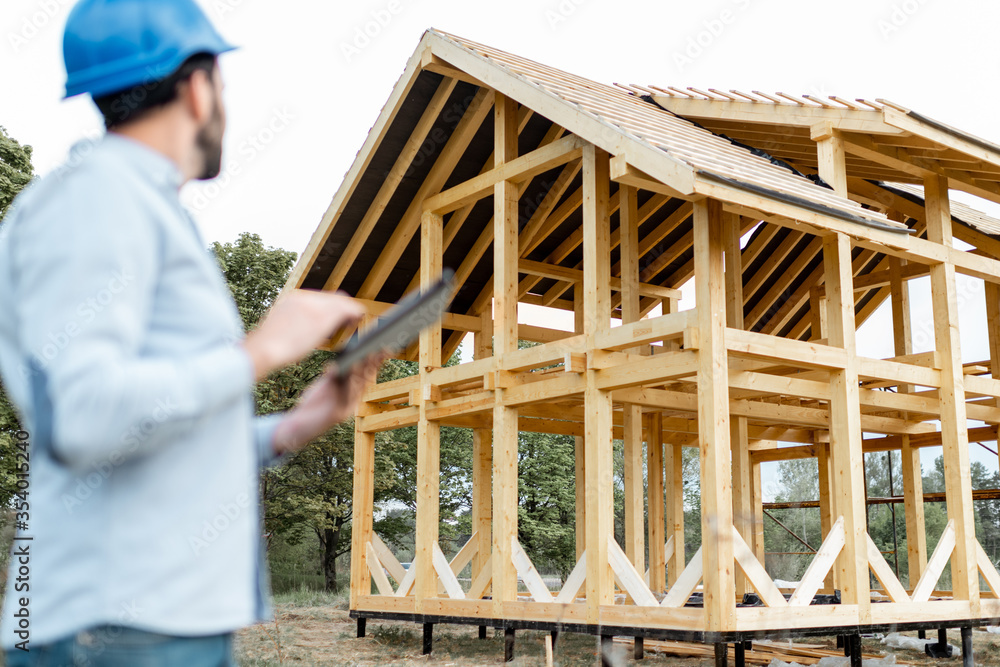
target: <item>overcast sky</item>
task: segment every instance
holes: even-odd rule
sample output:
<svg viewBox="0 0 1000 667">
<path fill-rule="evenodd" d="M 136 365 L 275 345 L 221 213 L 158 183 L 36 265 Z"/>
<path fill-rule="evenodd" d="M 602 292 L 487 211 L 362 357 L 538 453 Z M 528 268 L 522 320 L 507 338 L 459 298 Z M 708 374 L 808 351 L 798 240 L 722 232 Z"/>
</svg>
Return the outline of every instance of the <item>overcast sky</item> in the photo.
<svg viewBox="0 0 1000 667">
<path fill-rule="evenodd" d="M 1000 3 L 974 0 L 705 0 L 693 2 L 638 0 L 510 0 L 500 3 L 447 0 L 358 0 L 351 2 L 304 0 L 199 0 L 224 36 L 242 48 L 221 58 L 229 122 L 223 175 L 214 183 L 187 186 L 184 194 L 207 241 L 231 241 L 244 230 L 259 234 L 267 244 L 301 252 L 425 29 L 434 27 L 602 82 L 710 87 L 888 99 L 1000 144 L 1000 89 L 994 82 L 1000 61 Z M 0 122 L 18 140 L 33 146 L 36 170 L 43 175 L 61 162 L 76 139 L 100 135 L 101 125 L 88 97 L 60 101 L 66 76 L 61 62 L 61 36 L 71 0 L 4 0 L 0 16 L 0 69 L 3 73 Z M 964 283 L 963 342 L 966 361 L 987 357 L 981 285 Z M 891 319 L 882 316 L 864 328 L 862 343 L 871 356 L 891 356 L 884 333 Z M 929 321 L 929 304 L 915 292 L 914 330 L 919 335 Z M 973 457 L 997 469 L 997 458 L 973 445 Z"/>
</svg>

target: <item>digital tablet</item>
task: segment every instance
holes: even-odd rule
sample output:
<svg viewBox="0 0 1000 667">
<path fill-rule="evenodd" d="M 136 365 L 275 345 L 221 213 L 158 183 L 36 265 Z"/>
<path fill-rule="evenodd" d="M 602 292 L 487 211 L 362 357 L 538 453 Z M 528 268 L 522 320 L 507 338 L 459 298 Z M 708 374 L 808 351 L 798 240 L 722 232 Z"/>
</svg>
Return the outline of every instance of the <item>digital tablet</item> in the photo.
<svg viewBox="0 0 1000 667">
<path fill-rule="evenodd" d="M 425 291 L 412 293 L 406 296 L 381 316 L 375 328 L 353 336 L 339 353 L 336 361 L 340 378 L 348 376 L 354 366 L 383 350 L 396 351 L 404 349 L 417 339 L 422 330 L 439 322 L 451 300 L 454 284 L 454 272 L 450 269 L 445 269 L 438 281 Z"/>
</svg>

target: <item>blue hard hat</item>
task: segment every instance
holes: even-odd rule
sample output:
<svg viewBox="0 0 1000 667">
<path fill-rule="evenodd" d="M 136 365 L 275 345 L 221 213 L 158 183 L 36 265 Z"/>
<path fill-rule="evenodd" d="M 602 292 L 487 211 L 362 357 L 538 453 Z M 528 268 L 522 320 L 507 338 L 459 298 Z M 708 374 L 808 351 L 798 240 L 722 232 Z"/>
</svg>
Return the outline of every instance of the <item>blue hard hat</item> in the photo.
<svg viewBox="0 0 1000 667">
<path fill-rule="evenodd" d="M 186 59 L 198 53 L 217 55 L 235 48 L 222 38 L 194 0 L 80 0 L 70 13 L 63 37 L 63 54 L 67 72 L 66 98 L 89 92 L 95 98 L 164 79 L 176 70 Z"/>
</svg>

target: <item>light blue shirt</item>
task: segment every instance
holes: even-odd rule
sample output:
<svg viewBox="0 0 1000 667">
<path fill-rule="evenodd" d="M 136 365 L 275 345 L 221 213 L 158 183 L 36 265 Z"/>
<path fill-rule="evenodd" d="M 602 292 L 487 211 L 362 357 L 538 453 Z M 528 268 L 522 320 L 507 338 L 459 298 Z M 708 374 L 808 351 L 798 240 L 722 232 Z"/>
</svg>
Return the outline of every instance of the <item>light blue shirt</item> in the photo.
<svg viewBox="0 0 1000 667">
<path fill-rule="evenodd" d="M 268 585 L 261 560 L 258 468 L 273 461 L 272 436 L 279 417 L 254 419 L 251 361 L 238 343 L 243 336 L 240 318 L 219 269 L 178 198 L 183 178 L 174 164 L 158 152 L 111 133 L 98 143 L 76 146 L 67 165 L 31 186 L 17 200 L 0 230 L 0 373 L 30 435 L 29 519 L 14 548 L 29 548 L 27 590 L 17 590 L 20 558 L 12 559 L 0 628 L 0 646 L 8 649 L 24 639 L 14 615 L 28 598 L 30 647 L 58 640 L 97 624 L 116 624 L 181 636 L 224 633 L 270 616 Z"/>
</svg>

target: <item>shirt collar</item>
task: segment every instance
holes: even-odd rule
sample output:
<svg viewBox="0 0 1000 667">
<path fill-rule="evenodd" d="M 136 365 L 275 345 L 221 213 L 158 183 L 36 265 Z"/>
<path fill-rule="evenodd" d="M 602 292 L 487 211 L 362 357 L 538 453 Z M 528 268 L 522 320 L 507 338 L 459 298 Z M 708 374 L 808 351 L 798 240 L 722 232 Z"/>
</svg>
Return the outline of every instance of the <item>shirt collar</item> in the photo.
<svg viewBox="0 0 1000 667">
<path fill-rule="evenodd" d="M 137 141 L 109 131 L 104 137 L 102 141 L 104 145 L 130 163 L 141 173 L 157 184 L 177 192 L 184 183 L 183 176 L 176 164 L 161 153 Z"/>
</svg>

